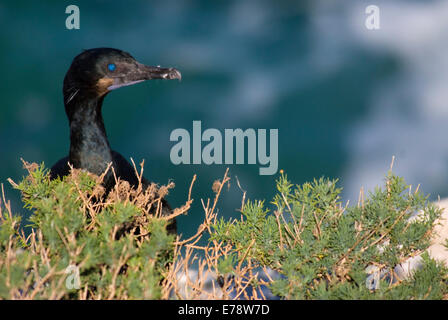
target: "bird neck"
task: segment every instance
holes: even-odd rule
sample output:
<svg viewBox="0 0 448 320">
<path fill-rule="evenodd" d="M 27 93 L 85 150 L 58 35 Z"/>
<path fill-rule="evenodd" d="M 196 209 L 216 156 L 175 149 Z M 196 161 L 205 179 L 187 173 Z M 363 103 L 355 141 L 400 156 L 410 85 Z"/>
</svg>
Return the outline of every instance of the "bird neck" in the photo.
<svg viewBox="0 0 448 320">
<path fill-rule="evenodd" d="M 102 174 L 106 169 L 109 163 L 113 160 L 103 121 L 101 109 L 102 109 L 103 97 L 98 98 L 84 99 L 77 99 L 65 108 L 75 108 L 76 112 L 71 112 L 69 116 L 70 128 L 70 147 L 69 162 L 76 168 L 82 168 L 98 175 Z"/>
</svg>

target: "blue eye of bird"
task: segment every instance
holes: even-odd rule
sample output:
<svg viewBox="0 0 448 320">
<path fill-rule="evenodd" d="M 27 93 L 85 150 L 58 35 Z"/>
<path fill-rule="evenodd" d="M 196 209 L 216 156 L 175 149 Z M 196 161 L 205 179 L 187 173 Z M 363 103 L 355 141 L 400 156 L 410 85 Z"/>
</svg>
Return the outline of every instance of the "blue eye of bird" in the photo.
<svg viewBox="0 0 448 320">
<path fill-rule="evenodd" d="M 107 66 L 110 71 L 114 71 L 116 69 L 116 65 L 112 63 L 111 64 L 107 64 L 109 65 Z"/>
</svg>

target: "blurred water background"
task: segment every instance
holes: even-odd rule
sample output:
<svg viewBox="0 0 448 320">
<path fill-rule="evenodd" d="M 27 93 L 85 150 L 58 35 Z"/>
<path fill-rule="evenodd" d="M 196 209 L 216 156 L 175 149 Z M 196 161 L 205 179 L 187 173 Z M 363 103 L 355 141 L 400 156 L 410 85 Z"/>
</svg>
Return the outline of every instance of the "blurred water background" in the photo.
<svg viewBox="0 0 448 320">
<path fill-rule="evenodd" d="M 394 171 L 414 185 L 419 184 L 434 199 L 448 195 L 448 146 L 446 142 L 448 117 L 448 1 L 377 0 L 373 1 L 353 0 L 274 1 L 260 0 L 205 1 L 191 0 L 135 1 L 1 1 L 0 6 L 0 91 L 0 176 L 15 212 L 24 213 L 18 191 L 12 189 L 6 181 L 9 176 L 17 182 L 25 174 L 19 158 L 50 165 L 68 153 L 69 131 L 62 99 L 62 80 L 73 58 L 83 49 L 103 46 L 118 48 L 129 52 L 141 63 L 175 67 L 182 71 L 183 81 L 153 81 L 118 90 L 108 95 L 103 106 L 103 114 L 111 147 L 138 162 L 145 158 L 145 177 L 162 184 L 172 179 L 177 185 L 168 198 L 173 206 L 179 206 L 186 200 L 192 175 L 199 175 L 192 195 L 196 199 L 189 215 L 178 218 L 179 231 L 187 237 L 195 232 L 203 217 L 200 198 L 214 197 L 211 187 L 214 180 L 223 176 L 226 165 L 172 165 L 168 154 L 174 143 L 169 141 L 170 132 L 177 128 L 192 129 L 192 120 L 202 120 L 202 128 L 252 128 L 279 129 L 279 169 L 283 169 L 294 183 L 302 183 L 323 176 L 340 179 L 344 199 L 356 203 L 361 186 L 368 190 L 382 183 L 392 157 L 396 156 Z M 259 176 L 259 165 L 232 165 L 229 170 L 233 180 L 230 188 L 225 190 L 219 206 L 220 214 L 225 217 L 238 217 L 242 193 L 235 181 L 236 176 L 249 198 L 270 200 L 275 192 L 275 180 L 278 176 Z M 381 30 L 370 31 L 365 28 L 365 7 L 374 3 L 380 8 Z M 79 5 L 81 15 L 81 30 L 67 30 L 65 8 L 71 4 Z"/>
</svg>

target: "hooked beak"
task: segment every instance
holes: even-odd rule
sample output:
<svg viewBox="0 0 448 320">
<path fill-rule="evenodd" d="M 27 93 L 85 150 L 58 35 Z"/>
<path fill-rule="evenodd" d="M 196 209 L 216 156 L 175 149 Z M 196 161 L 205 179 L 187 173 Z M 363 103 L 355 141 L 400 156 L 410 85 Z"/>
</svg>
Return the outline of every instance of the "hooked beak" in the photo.
<svg viewBox="0 0 448 320">
<path fill-rule="evenodd" d="M 135 69 L 122 76 L 114 77 L 113 82 L 110 86 L 106 87 L 109 91 L 117 89 L 124 86 L 128 86 L 148 80 L 155 79 L 166 79 L 170 80 L 175 79 L 181 80 L 181 73 L 177 69 L 173 68 L 162 68 L 158 66 L 148 66 L 138 63 Z"/>
</svg>

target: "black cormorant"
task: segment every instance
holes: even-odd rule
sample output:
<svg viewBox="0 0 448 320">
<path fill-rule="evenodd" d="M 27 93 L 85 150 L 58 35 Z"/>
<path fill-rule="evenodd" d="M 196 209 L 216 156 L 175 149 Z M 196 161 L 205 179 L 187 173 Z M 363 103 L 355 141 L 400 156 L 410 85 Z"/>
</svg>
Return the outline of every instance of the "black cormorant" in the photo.
<svg viewBox="0 0 448 320">
<path fill-rule="evenodd" d="M 110 91 L 121 87 L 135 84 L 149 79 L 182 79 L 179 71 L 173 68 L 164 68 L 144 65 L 138 62 L 128 53 L 117 49 L 107 48 L 96 48 L 84 51 L 75 57 L 64 79 L 63 88 L 64 104 L 70 127 L 70 147 L 69 156 L 58 161 L 51 169 L 51 178 L 66 176 L 70 170 L 68 162 L 75 168 L 81 168 L 100 176 L 107 168 L 108 164 L 112 163 L 117 178 L 128 181 L 131 186 L 136 186 L 138 182 L 134 167 L 118 152 L 111 150 L 107 137 L 102 116 L 102 106 L 104 98 Z M 111 190 L 115 183 L 115 178 L 110 170 L 104 180 L 104 185 L 107 191 Z M 175 220 L 168 228 L 172 232 L 176 232 Z M 144 185 L 150 185 L 149 181 L 143 178 L 142 181 Z M 165 201 L 164 206 L 169 207 Z"/>
</svg>

